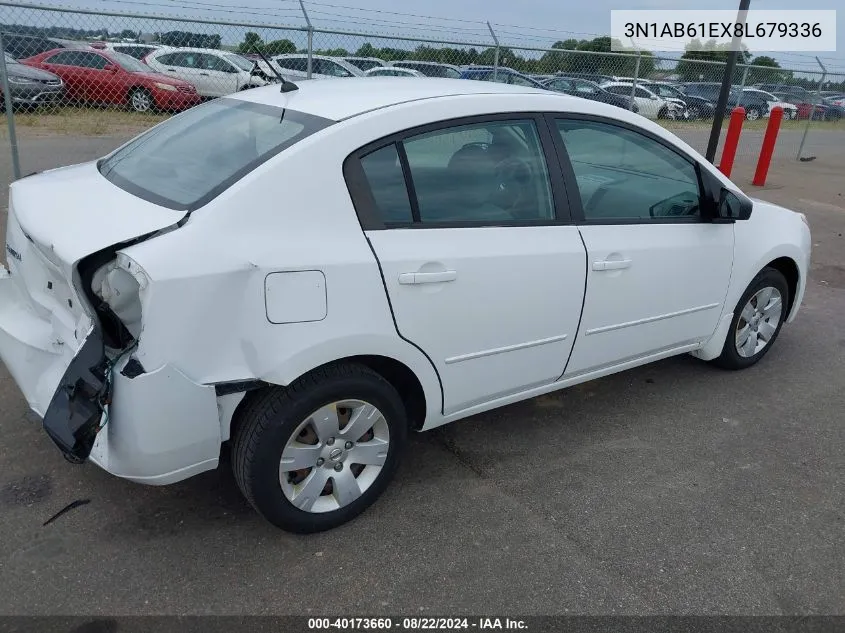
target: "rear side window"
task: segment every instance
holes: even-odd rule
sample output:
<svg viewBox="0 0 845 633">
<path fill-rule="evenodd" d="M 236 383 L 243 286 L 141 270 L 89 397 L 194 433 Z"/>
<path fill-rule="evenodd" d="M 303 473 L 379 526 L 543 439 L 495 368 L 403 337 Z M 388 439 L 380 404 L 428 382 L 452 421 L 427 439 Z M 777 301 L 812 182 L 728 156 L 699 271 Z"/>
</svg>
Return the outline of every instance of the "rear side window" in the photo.
<svg viewBox="0 0 845 633">
<path fill-rule="evenodd" d="M 421 227 L 465 223 L 498 225 L 515 222 L 549 222 L 555 219 L 550 180 L 538 132 L 533 120 L 495 120 L 444 128 L 407 137 L 363 156 L 361 164 L 377 215 L 386 225 L 411 223 Z"/>
<path fill-rule="evenodd" d="M 366 155 L 360 159 L 363 170 L 370 185 L 377 211 L 385 223 L 409 223 L 413 221 L 412 211 L 401 164 L 395 143 Z"/>
<path fill-rule="evenodd" d="M 193 108 L 154 127 L 100 162 L 100 173 L 112 183 L 141 198 L 172 209 L 191 210 L 202 206 L 264 162 L 304 138 L 330 125 L 332 121 L 300 112 L 233 99 L 221 98 Z"/>
</svg>

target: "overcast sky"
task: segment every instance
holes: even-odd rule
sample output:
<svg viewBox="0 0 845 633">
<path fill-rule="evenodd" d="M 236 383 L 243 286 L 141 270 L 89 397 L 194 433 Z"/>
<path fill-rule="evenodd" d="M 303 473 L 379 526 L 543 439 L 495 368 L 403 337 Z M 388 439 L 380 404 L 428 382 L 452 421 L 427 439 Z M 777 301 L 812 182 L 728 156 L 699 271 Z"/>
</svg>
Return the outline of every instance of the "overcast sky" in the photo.
<svg viewBox="0 0 845 633">
<path fill-rule="evenodd" d="M 451 40 L 490 42 L 485 21 L 493 23 L 501 43 L 528 46 L 547 47 L 556 41 L 570 37 L 585 38 L 609 33 L 611 9 L 736 9 L 739 0 L 730 3 L 686 0 L 485 0 L 426 0 L 422 2 L 400 2 L 392 0 L 304 0 L 314 25 L 343 30 L 437 38 Z M 296 0 L 31 0 L 55 6 L 94 8 L 114 11 L 203 17 L 231 21 L 303 24 Z M 792 0 L 751 0 L 751 9 L 839 9 L 836 28 L 839 51 L 818 53 L 804 52 L 774 54 L 784 66 L 809 69 L 817 67 L 813 56 L 817 55 L 831 68 L 845 73 L 845 5 L 839 0 L 811 0 L 807 2 Z M 9 7 L 0 7 L 0 18 L 6 22 L 19 22 L 8 17 Z M 73 17 L 67 19 L 73 26 L 92 20 Z M 328 35 L 316 46 L 327 47 L 333 43 Z M 334 36 L 334 44 L 344 46 L 343 36 Z M 114 19 L 109 19 L 108 27 L 115 25 Z"/>
</svg>

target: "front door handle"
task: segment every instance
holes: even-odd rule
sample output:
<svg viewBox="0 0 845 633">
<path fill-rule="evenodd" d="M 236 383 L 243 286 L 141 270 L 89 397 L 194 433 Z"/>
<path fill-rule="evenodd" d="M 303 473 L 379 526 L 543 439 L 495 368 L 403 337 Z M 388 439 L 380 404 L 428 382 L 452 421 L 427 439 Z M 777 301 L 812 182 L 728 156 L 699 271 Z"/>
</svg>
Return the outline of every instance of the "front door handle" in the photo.
<svg viewBox="0 0 845 633">
<path fill-rule="evenodd" d="M 450 282 L 455 280 L 457 276 L 457 272 L 453 270 L 447 270 L 436 272 L 423 272 L 403 273 L 399 274 L 399 283 L 403 285 Z"/>
<path fill-rule="evenodd" d="M 631 259 L 626 259 L 624 260 L 606 260 L 594 262 L 592 267 L 594 271 L 618 270 L 621 269 L 629 268 L 631 264 Z"/>
</svg>

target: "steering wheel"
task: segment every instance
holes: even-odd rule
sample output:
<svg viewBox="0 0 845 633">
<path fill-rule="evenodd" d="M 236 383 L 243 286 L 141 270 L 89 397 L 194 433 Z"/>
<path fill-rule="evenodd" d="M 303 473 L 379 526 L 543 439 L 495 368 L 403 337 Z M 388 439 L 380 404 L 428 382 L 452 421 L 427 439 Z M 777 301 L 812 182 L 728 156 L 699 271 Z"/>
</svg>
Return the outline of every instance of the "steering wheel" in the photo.
<svg viewBox="0 0 845 633">
<path fill-rule="evenodd" d="M 530 165 L 524 160 L 516 158 L 506 158 L 498 163 L 495 168 L 495 177 L 496 189 L 491 199 L 494 203 L 514 215 L 515 219 L 519 219 L 521 205 L 530 200 L 532 173 Z"/>
</svg>

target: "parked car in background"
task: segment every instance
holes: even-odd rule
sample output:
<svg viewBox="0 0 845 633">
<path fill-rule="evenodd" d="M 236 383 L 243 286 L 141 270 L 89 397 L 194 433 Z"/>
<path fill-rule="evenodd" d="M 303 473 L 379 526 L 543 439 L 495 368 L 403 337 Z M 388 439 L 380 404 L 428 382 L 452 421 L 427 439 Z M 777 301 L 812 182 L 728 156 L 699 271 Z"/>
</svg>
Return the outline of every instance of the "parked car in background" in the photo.
<svg viewBox="0 0 845 633">
<path fill-rule="evenodd" d="M 461 70 L 458 66 L 434 62 L 401 60 L 390 62 L 390 67 L 408 68 L 419 71 L 427 77 L 448 78 L 460 78 L 461 74 Z"/>
<path fill-rule="evenodd" d="M 374 67 L 364 72 L 367 77 L 383 76 L 402 77 L 426 77 L 423 73 L 409 68 L 389 67 Z"/>
<path fill-rule="evenodd" d="M 311 62 L 312 73 L 310 78 L 317 79 L 363 77 L 364 73 L 354 65 L 340 58 L 318 55 L 312 55 Z M 294 81 L 308 79 L 308 54 L 284 54 L 271 57 L 271 60 L 281 68 L 284 76 Z"/>
<path fill-rule="evenodd" d="M 730 112 L 741 102 L 742 106 L 745 110 L 747 120 L 756 120 L 766 116 L 769 111 L 769 106 L 766 100 L 754 95 L 744 95 L 736 88 L 731 88 L 727 99 L 725 116 L 730 116 Z M 682 91 L 686 94 L 702 97 L 711 101 L 716 105 L 722 84 L 715 82 L 690 82 L 681 84 Z"/>
<path fill-rule="evenodd" d="M 364 57 L 349 56 L 345 57 L 341 57 L 342 60 L 354 66 L 363 72 L 365 72 L 373 68 L 383 67 L 387 66 L 386 61 L 372 57 Z"/>
<path fill-rule="evenodd" d="M 3 38 L 4 50 L 12 57 L 19 60 L 29 58 L 44 52 L 62 48 L 81 49 L 91 48 L 87 43 L 57 38 L 3 32 Z"/>
<path fill-rule="evenodd" d="M 153 70 L 189 83 L 195 87 L 200 96 L 207 98 L 213 98 L 227 95 L 242 90 L 265 85 L 269 82 L 255 72 L 256 66 L 254 62 L 238 54 L 216 49 L 161 47 L 148 54 L 143 61 Z"/>
<path fill-rule="evenodd" d="M 574 78 L 586 79 L 600 85 L 605 83 L 617 81 L 617 77 L 594 73 L 572 72 L 568 72 L 558 71 L 555 76 L 564 76 Z"/>
<path fill-rule="evenodd" d="M 63 96 L 64 84 L 61 78 L 53 73 L 21 63 L 6 52 L 4 59 L 11 101 L 14 107 L 21 107 L 34 108 L 56 102 Z M 0 90 L 0 113 L 4 113 L 5 101 L 4 91 Z"/>
<path fill-rule="evenodd" d="M 798 119 L 798 109 L 796 105 L 783 100 L 768 92 L 757 88 L 743 88 L 740 103 L 744 107 L 746 97 L 749 96 L 758 98 L 766 101 L 769 107 L 769 111 L 763 117 L 769 118 L 772 108 L 777 106 L 782 108 L 784 113 L 783 116 L 784 119 Z"/>
<path fill-rule="evenodd" d="M 768 356 L 783 328 L 798 316 L 810 270 L 811 234 L 805 215 L 747 195 L 710 162 L 661 126 L 615 107 L 519 86 L 431 78 L 421 81 L 312 81 L 284 94 L 275 86 L 246 91 L 206 103 L 161 123 L 100 159 L 19 179 L 10 185 L 6 237 L 8 268 L 0 267 L 0 358 L 61 455 L 77 465 L 89 461 L 116 476 L 143 484 L 168 485 L 219 467 L 225 443 L 237 485 L 252 507 L 273 525 L 295 532 L 319 532 L 347 523 L 378 500 L 407 454 L 409 435 L 683 353 L 733 371 L 767 360 L 766 376 L 790 370 L 790 355 Z M 539 480 L 553 489 L 574 480 L 591 489 L 600 482 L 579 462 L 574 471 Z M 455 482 L 420 468 L 421 494 L 455 495 Z M 352 547 L 377 533 L 379 520 L 338 536 Z M 736 373 L 712 383 L 714 394 L 726 383 L 742 394 L 756 384 Z M 533 434 L 518 446 L 532 455 L 554 449 Z M 716 411 L 676 420 L 697 432 Z M 2 450 L 12 453 L 32 437 L 7 433 Z M 73 467 L 39 453 L 38 472 Z M 430 517 L 437 530 L 453 529 L 453 516 Z M 413 513 L 417 493 L 392 497 Z M 479 443 L 486 439 L 484 426 L 476 424 Z M 736 431 L 721 431 L 717 444 Z"/>
<path fill-rule="evenodd" d="M 814 120 L 838 120 L 842 118 L 843 110 L 841 107 L 826 104 L 818 97 L 807 93 L 803 96 L 795 93 L 776 92 L 772 94 L 783 101 L 794 105 L 797 109 L 797 118 L 803 120 L 810 118 Z"/>
<path fill-rule="evenodd" d="M 837 93 L 833 93 L 823 97 L 823 101 L 828 105 L 835 105 L 841 107 L 845 107 L 845 94 Z"/>
<path fill-rule="evenodd" d="M 495 68 L 491 66 L 468 66 L 461 71 L 460 79 L 465 79 L 485 81 L 492 81 L 500 83 L 516 85 L 541 89 L 548 89 L 542 84 L 534 80 L 529 77 L 510 68 L 502 67 Z"/>
<path fill-rule="evenodd" d="M 634 100 L 638 107 L 639 114 L 650 119 L 682 119 L 685 107 L 673 99 L 663 99 L 656 94 L 638 84 L 635 88 L 633 84 L 618 82 L 608 82 L 601 85 L 603 89 L 620 96 L 630 98 L 634 91 Z"/>
<path fill-rule="evenodd" d="M 107 42 L 103 43 L 91 43 L 92 48 L 120 52 L 133 57 L 137 59 L 142 60 L 150 53 L 162 47 L 161 46 L 152 44 L 136 43 Z"/>
<path fill-rule="evenodd" d="M 541 82 L 546 89 L 612 105 L 635 112 L 639 112 L 639 107 L 634 101 L 632 110 L 630 96 L 617 95 L 602 88 L 594 82 L 585 79 L 565 77 L 553 77 Z"/>
<path fill-rule="evenodd" d="M 156 72 L 135 58 L 117 52 L 101 50 L 55 49 L 21 61 L 27 65 L 51 72 L 64 80 L 67 98 L 86 103 L 127 106 L 134 111 L 145 112 L 155 109 L 176 111 L 183 110 L 197 104 L 201 99 L 195 87 L 188 82 Z"/>
<path fill-rule="evenodd" d="M 665 82 L 655 82 L 647 81 L 642 83 L 646 88 L 663 98 L 679 100 L 685 104 L 687 114 L 686 118 L 691 120 L 704 119 L 712 119 L 715 113 L 715 104 L 704 97 L 686 94 L 676 85 Z"/>
</svg>

